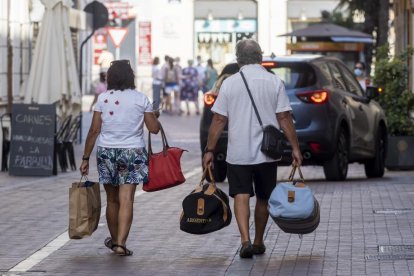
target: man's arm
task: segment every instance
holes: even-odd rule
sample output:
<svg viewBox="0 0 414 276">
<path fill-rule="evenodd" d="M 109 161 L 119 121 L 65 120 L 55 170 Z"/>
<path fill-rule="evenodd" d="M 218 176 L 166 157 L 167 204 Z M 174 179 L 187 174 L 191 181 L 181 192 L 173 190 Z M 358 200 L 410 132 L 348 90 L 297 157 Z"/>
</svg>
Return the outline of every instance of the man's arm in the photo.
<svg viewBox="0 0 414 276">
<path fill-rule="evenodd" d="M 212 122 L 210 126 L 209 131 L 206 149 L 205 150 L 203 158 L 203 163 L 204 167 L 207 167 L 213 160 L 214 159 L 213 152 L 217 142 L 221 134 L 227 123 L 227 117 L 216 113 L 213 116 Z"/>
<path fill-rule="evenodd" d="M 303 158 L 300 150 L 298 141 L 295 128 L 294 126 L 292 117 L 290 111 L 286 111 L 284 112 L 276 113 L 276 117 L 280 126 L 291 145 L 292 147 L 292 156 L 293 160 L 292 165 L 295 166 L 300 166 L 302 162 Z"/>
</svg>

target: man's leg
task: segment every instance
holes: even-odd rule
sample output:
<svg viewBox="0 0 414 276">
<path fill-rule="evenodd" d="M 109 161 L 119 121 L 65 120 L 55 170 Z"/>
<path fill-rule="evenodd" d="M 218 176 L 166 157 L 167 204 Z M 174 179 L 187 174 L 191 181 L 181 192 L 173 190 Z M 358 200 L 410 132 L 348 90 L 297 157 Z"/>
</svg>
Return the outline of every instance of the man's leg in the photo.
<svg viewBox="0 0 414 276">
<path fill-rule="evenodd" d="M 242 243 L 248 241 L 250 241 L 249 226 L 250 210 L 249 204 L 250 194 L 237 194 L 234 198 L 234 209 L 235 215 L 240 233 Z"/>
<path fill-rule="evenodd" d="M 268 219 L 269 215 L 268 208 L 268 199 L 276 185 L 277 171 L 277 162 L 270 162 L 256 165 L 254 169 L 254 179 L 256 196 L 255 217 L 255 232 L 254 245 L 258 245 L 262 246 L 262 247 L 257 254 L 261 254 L 265 252 L 264 241 L 264 233 Z"/>
<path fill-rule="evenodd" d="M 267 209 L 268 204 L 267 200 L 262 200 L 264 199 L 257 198 L 256 202 L 255 213 L 255 232 L 254 245 L 262 245 L 264 244 L 263 239 L 264 233 L 268 219 L 269 215 L 268 208 Z"/>
</svg>

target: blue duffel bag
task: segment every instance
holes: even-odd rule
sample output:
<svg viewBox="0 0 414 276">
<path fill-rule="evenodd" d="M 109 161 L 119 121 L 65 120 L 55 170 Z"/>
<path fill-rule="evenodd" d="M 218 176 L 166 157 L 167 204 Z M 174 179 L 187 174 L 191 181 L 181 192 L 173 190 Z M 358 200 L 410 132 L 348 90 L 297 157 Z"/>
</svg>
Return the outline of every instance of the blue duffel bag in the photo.
<svg viewBox="0 0 414 276">
<path fill-rule="evenodd" d="M 320 211 L 319 204 L 309 187 L 305 185 L 303 176 L 299 168 L 297 168 L 301 177 L 300 181 L 292 181 L 297 167 L 293 167 L 288 182 L 277 184 L 276 188 L 273 190 L 268 202 L 268 209 L 271 217 L 284 232 L 294 234 L 306 234 L 314 231 L 319 224 L 320 218 Z"/>
</svg>

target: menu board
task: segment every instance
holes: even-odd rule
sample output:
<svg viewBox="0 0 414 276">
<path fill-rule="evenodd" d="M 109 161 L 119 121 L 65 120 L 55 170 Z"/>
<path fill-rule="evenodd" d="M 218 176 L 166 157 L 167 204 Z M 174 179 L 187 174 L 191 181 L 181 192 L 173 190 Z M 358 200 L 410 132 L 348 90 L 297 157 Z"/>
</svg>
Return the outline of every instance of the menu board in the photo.
<svg viewBox="0 0 414 276">
<path fill-rule="evenodd" d="M 10 161 L 9 162 L 9 174 L 19 176 L 51 176 L 55 171 L 56 166 L 55 155 L 55 142 L 56 120 L 56 107 L 52 104 L 14 104 L 12 108 Z"/>
</svg>

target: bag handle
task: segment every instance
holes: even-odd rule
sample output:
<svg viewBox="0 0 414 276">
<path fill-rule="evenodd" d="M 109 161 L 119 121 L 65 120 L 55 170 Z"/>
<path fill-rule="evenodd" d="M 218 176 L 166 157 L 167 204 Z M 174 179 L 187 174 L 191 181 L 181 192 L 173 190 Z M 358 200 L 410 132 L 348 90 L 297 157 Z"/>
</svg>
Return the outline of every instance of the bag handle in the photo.
<svg viewBox="0 0 414 276">
<path fill-rule="evenodd" d="M 206 179 L 207 173 L 208 173 L 212 184 L 215 189 L 216 187 L 216 186 L 213 174 L 211 170 L 211 165 L 209 165 L 205 168 L 204 169 L 200 183 L 196 186 L 195 191 L 196 192 L 200 192 L 202 190 L 204 181 Z"/>
<path fill-rule="evenodd" d="M 169 146 L 165 133 L 161 124 L 160 122 L 160 129 L 162 141 L 163 147 L 163 153 L 165 157 L 167 154 L 167 150 L 169 147 Z M 149 132 L 148 135 L 148 154 L 149 156 L 153 155 L 151 140 L 151 132 Z"/>
<path fill-rule="evenodd" d="M 301 171 L 300 167 L 292 166 L 292 169 L 289 176 L 288 180 L 293 182 L 294 178 L 294 177 L 296 170 L 297 169 L 299 173 L 300 179 L 303 182 L 305 182 L 305 180 Z"/>
<path fill-rule="evenodd" d="M 242 71 L 240 71 L 241 76 L 248 92 L 250 98 L 256 115 L 261 126 L 263 128 L 262 120 L 261 119 L 256 106 L 250 90 L 248 86 L 247 82 L 244 75 Z"/>
</svg>

